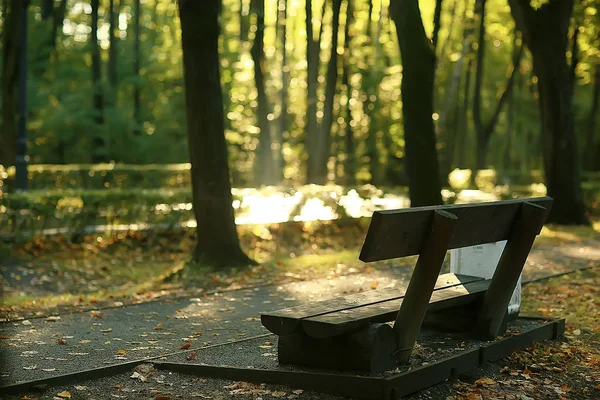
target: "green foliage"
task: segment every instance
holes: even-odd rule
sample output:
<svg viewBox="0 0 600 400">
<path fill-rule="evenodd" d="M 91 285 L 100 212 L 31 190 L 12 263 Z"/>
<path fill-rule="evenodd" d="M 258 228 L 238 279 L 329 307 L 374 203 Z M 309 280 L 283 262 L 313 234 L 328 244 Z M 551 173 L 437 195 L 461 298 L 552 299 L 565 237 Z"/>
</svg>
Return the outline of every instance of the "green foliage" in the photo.
<svg viewBox="0 0 600 400">
<path fill-rule="evenodd" d="M 94 125 L 89 44 L 90 6 L 85 2 L 68 2 L 63 28 L 59 29 L 55 50 L 50 39 L 52 19 L 42 20 L 40 2 L 30 5 L 30 53 L 28 93 L 29 109 L 28 130 L 31 162 L 49 164 L 87 163 L 91 156 L 91 137 L 99 133 L 106 138 L 108 157 L 116 163 L 143 164 L 188 162 L 179 18 L 176 1 L 145 0 L 141 4 L 141 69 L 139 77 L 133 74 L 133 3 L 123 2 L 119 9 L 116 50 L 118 83 L 114 94 L 109 86 L 106 71 L 109 43 L 107 5 L 101 6 L 99 38 L 102 55 L 103 88 L 107 96 L 104 126 Z M 368 0 L 354 0 L 354 18 L 349 30 L 352 37 L 349 60 L 350 96 L 340 87 L 334 103 L 333 145 L 339 160 L 344 160 L 343 135 L 348 124 L 352 127 L 356 143 L 357 177 L 363 184 L 373 179 L 370 161 L 374 156 L 388 174 L 379 173 L 387 183 L 401 183 L 404 145 L 400 95 L 401 66 L 394 25 L 388 15 L 389 0 L 374 0 L 371 16 Z M 470 106 L 464 111 L 464 100 L 471 100 L 473 84 L 469 93 L 464 93 L 465 74 L 477 44 L 463 52 L 476 36 L 475 30 L 465 42 L 465 29 L 476 25 L 473 19 L 473 0 L 445 0 L 443 6 L 438 45 L 434 120 L 438 122 L 440 153 L 451 152 L 448 170 L 474 167 L 475 145 Z M 232 178 L 236 187 L 251 184 L 259 133 L 255 112 L 257 96 L 249 50 L 256 30 L 251 19 L 245 36 L 240 32 L 241 6 L 248 8 L 250 0 L 224 0 L 222 12 L 221 71 Z M 265 0 L 265 87 L 272 112 L 269 117 L 274 132 L 284 110 L 290 122 L 283 148 L 286 164 L 283 172 L 287 183 L 300 183 L 304 180 L 306 93 L 306 40 L 304 1 L 287 1 L 287 29 L 288 109 L 281 110 L 279 92 L 282 87 L 282 47 L 276 26 L 278 0 Z M 496 169 L 518 170 L 523 174 L 542 167 L 537 96 L 530 55 L 526 51 L 516 79 L 513 100 L 514 115 L 508 119 L 508 105 L 502 114 L 490 144 L 489 164 Z M 499 91 L 503 88 L 514 45 L 514 24 L 506 0 L 488 0 L 482 104 L 484 120 L 492 112 Z M 598 19 L 600 14 L 594 0 L 587 0 L 576 4 L 572 26 L 579 30 L 578 43 L 577 87 L 574 102 L 578 132 L 585 131 L 590 110 L 593 73 L 599 61 Z M 320 83 L 317 108 L 323 108 L 325 59 L 332 42 L 330 25 L 331 11 L 328 6 L 321 22 L 322 0 L 313 0 L 313 22 L 316 36 L 322 26 Z M 434 0 L 419 1 L 424 23 L 429 37 L 433 29 Z M 135 85 L 141 88 L 141 120 L 138 127 L 133 119 L 133 93 Z M 460 88 L 450 97 L 454 70 L 458 65 L 461 73 Z M 463 157 L 455 157 L 453 139 L 462 150 Z M 340 177 L 344 177 L 342 168 L 330 167 Z M 347 19 L 342 11 L 340 33 Z M 87 187 L 102 187 L 103 181 L 99 181 Z M 341 32 L 338 53 L 343 49 Z M 370 131 L 376 139 L 368 141 Z M 345 115 L 347 103 L 351 112 Z"/>
<path fill-rule="evenodd" d="M 30 189 L 36 190 L 51 189 L 92 189 L 115 188 L 125 189 L 190 188 L 190 163 L 180 164 L 150 164 L 138 165 L 116 164 L 86 164 L 46 165 L 42 164 L 30 165 L 28 169 Z M 10 187 L 15 175 L 15 167 L 9 167 L 3 174 L 0 169 L 0 187 L 2 187 L 2 180 L 4 180 L 4 189 L 10 192 Z"/>
</svg>

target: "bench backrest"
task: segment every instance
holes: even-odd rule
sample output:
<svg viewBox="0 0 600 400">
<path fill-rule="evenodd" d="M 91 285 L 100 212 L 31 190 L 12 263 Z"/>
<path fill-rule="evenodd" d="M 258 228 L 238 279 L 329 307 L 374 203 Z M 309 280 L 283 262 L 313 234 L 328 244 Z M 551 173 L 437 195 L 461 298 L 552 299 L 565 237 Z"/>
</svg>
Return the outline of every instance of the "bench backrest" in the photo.
<svg viewBox="0 0 600 400">
<path fill-rule="evenodd" d="M 430 222 L 435 210 L 439 209 L 450 212 L 458 217 L 448 249 L 452 249 L 500 241 L 508 238 L 513 222 L 524 202 L 533 203 L 550 209 L 553 200 L 549 197 L 541 197 L 475 204 L 466 204 L 411 208 L 407 209 L 375 211 L 372 218 L 359 258 L 365 262 L 379 261 L 419 254 L 427 233 L 430 228 Z"/>
</svg>

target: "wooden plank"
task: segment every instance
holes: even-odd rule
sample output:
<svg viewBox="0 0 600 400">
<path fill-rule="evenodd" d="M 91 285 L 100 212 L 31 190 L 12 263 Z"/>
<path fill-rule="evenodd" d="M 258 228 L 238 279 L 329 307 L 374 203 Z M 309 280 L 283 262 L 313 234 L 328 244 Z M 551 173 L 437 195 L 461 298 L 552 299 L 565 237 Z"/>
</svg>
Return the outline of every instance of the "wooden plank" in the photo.
<svg viewBox="0 0 600 400">
<path fill-rule="evenodd" d="M 348 397 L 369 400 L 382 400 L 388 398 L 387 382 L 384 378 L 347 374 L 328 373 L 320 371 L 300 371 L 276 369 L 266 369 L 242 367 L 204 365 L 196 364 L 185 364 L 159 361 L 153 364 L 159 369 L 183 373 L 202 377 L 259 383 L 286 385 L 297 388 Z"/>
<path fill-rule="evenodd" d="M 386 322 L 394 320 L 402 303 L 402 298 L 370 305 L 362 307 L 330 313 L 308 318 L 302 320 L 302 328 L 307 335 L 317 338 L 323 338 L 337 335 L 357 329 L 369 323 L 376 322 Z M 489 286 L 490 280 L 481 280 L 434 291 L 429 304 L 428 311 L 437 311 L 472 303 L 482 299 L 485 292 Z"/>
<path fill-rule="evenodd" d="M 278 335 L 292 334 L 301 330 L 301 324 L 300 320 L 306 318 L 363 306 L 371 304 L 375 304 L 401 298 L 405 295 L 406 288 L 402 287 L 394 287 L 348 295 L 313 303 L 304 304 L 299 306 L 283 309 L 261 314 L 261 322 L 268 330 Z M 475 277 L 471 276 L 448 273 L 439 276 L 435 285 L 435 290 L 482 280 L 483 278 Z"/>
<path fill-rule="evenodd" d="M 365 262 L 384 260 L 419 254 L 434 210 L 439 209 L 449 212 L 457 216 L 459 220 L 456 225 L 454 233 L 449 245 L 451 249 L 488 243 L 507 239 L 513 221 L 522 204 L 526 201 L 545 207 L 549 207 L 553 201 L 549 196 L 540 198 L 522 199 L 483 203 L 411 208 L 407 209 L 375 211 L 364 242 L 359 259 Z"/>
<path fill-rule="evenodd" d="M 408 362 L 432 296 L 436 280 L 442 267 L 450 239 L 458 220 L 455 215 L 442 210 L 435 210 L 427 236 L 424 243 L 403 300 L 395 320 L 394 329 L 398 349 L 395 356 L 399 363 L 404 364 Z"/>
<path fill-rule="evenodd" d="M 485 338 L 494 338 L 500 334 L 504 315 L 536 236 L 543 225 L 549 212 L 549 208 L 526 202 L 522 206 L 520 211 L 511 229 L 508 240 L 493 276 L 489 289 L 484 298 L 478 320 L 478 330 Z"/>
</svg>

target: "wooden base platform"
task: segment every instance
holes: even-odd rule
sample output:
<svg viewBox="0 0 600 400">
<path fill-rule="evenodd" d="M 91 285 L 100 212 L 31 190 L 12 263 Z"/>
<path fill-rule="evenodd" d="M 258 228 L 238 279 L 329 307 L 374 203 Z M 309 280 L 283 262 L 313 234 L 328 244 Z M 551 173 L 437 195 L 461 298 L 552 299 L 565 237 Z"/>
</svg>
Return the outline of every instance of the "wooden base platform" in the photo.
<svg viewBox="0 0 600 400">
<path fill-rule="evenodd" d="M 348 397 L 373 400 L 397 399 L 440 383 L 448 379 L 467 372 L 489 361 L 494 361 L 510 355 L 513 351 L 528 347 L 536 342 L 557 338 L 564 333 L 565 319 L 551 321 L 535 318 L 520 317 L 514 322 L 528 328 L 515 329 L 513 333 L 501 339 L 475 343 L 463 350 L 425 365 L 413 364 L 394 371 L 375 375 L 364 374 L 341 373 L 303 368 L 291 368 L 275 364 L 271 367 L 267 366 L 250 366 L 242 359 L 223 365 L 207 365 L 207 363 L 185 363 L 165 361 L 153 361 L 156 368 L 207 377 L 261 383 L 282 384 L 297 388 Z M 414 356 L 418 359 L 418 351 Z M 238 355 L 241 349 L 236 349 Z"/>
</svg>

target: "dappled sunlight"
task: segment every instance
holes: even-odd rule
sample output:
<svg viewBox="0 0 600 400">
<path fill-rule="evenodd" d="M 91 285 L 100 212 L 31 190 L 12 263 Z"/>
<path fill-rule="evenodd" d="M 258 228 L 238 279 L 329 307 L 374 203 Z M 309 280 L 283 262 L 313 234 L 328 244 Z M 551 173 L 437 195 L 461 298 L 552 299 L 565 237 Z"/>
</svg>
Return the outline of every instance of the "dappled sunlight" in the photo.
<svg viewBox="0 0 600 400">
<path fill-rule="evenodd" d="M 338 216 L 331 207 L 325 205 L 324 201 L 318 198 L 313 198 L 308 200 L 302 208 L 299 214 L 292 219 L 295 221 L 305 221 L 328 220 L 332 220 L 338 218 Z"/>
</svg>

